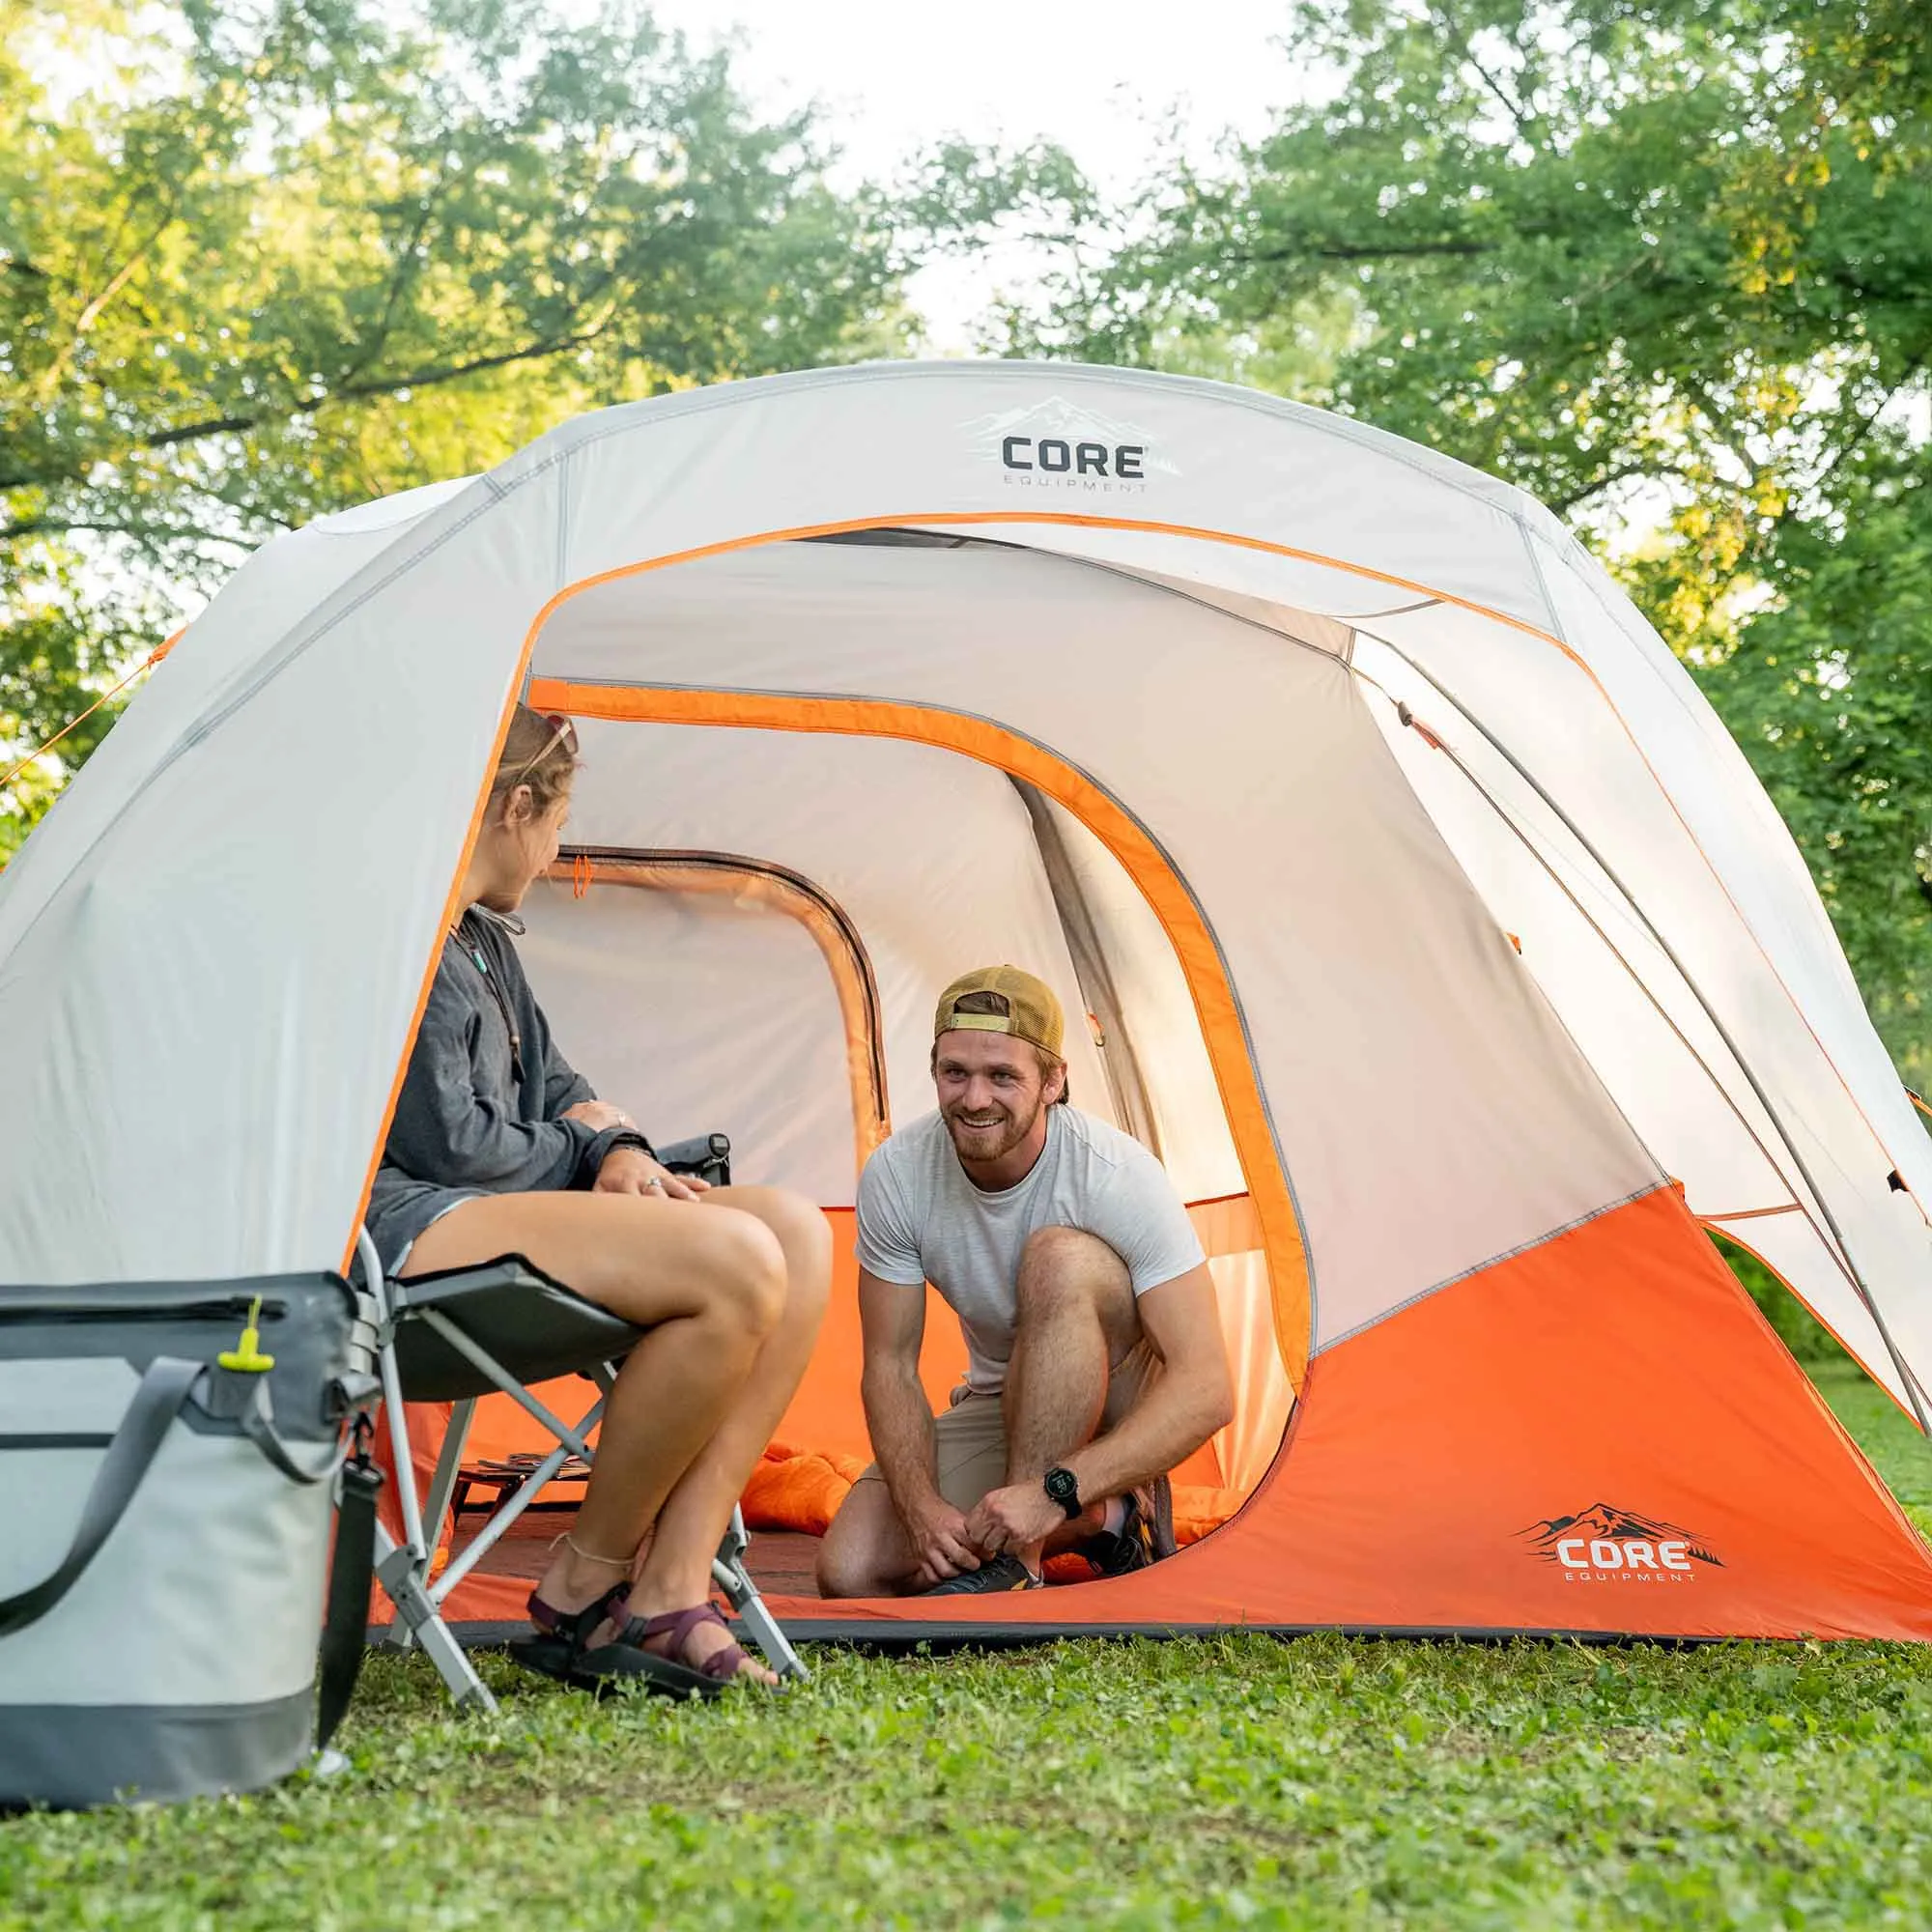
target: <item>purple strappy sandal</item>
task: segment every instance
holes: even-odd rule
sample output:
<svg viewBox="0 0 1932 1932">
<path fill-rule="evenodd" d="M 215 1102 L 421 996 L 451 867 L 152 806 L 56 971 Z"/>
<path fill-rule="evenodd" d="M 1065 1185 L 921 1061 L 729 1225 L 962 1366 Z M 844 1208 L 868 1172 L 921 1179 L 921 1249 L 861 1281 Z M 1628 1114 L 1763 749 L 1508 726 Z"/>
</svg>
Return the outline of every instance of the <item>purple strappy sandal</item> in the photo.
<svg viewBox="0 0 1932 1932">
<path fill-rule="evenodd" d="M 631 1622 L 624 1631 L 625 1641 L 639 1647 L 661 1637 L 668 1637 L 670 1651 L 681 1655 L 691 1634 L 703 1623 L 713 1623 L 728 1632 L 729 1625 L 714 1604 L 708 1601 L 699 1605 Z M 748 1652 L 733 1639 L 695 1666 L 688 1666 L 719 1688 L 736 1679 L 742 1666 L 751 1661 Z M 669 1662 L 671 1659 L 660 1656 L 660 1661 Z"/>
<path fill-rule="evenodd" d="M 572 1687 L 599 1691 L 620 1682 L 635 1682 L 651 1692 L 668 1696 L 713 1698 L 722 1693 L 723 1684 L 715 1676 L 642 1650 L 637 1640 L 642 1620 L 622 1621 L 630 1585 L 622 1582 L 582 1611 L 562 1612 L 532 1590 L 526 1606 L 537 1634 L 508 1644 L 509 1655 L 522 1665 Z M 590 1635 L 606 1621 L 623 1626 L 620 1639 L 588 1649 Z"/>
</svg>

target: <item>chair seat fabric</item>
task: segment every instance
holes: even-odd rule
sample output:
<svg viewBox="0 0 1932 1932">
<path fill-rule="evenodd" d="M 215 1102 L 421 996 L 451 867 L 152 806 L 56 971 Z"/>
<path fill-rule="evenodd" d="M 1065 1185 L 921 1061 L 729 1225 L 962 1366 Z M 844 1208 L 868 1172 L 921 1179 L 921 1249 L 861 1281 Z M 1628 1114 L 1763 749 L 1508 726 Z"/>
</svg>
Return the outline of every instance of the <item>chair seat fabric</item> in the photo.
<svg viewBox="0 0 1932 1932">
<path fill-rule="evenodd" d="M 520 1256 L 507 1256 L 480 1265 L 415 1277 L 393 1283 L 396 1360 L 407 1401 L 455 1401 L 489 1393 L 498 1387 L 418 1316 L 428 1309 L 442 1314 L 508 1375 L 529 1384 L 621 1358 L 641 1337 L 641 1331 L 558 1284 Z"/>
</svg>

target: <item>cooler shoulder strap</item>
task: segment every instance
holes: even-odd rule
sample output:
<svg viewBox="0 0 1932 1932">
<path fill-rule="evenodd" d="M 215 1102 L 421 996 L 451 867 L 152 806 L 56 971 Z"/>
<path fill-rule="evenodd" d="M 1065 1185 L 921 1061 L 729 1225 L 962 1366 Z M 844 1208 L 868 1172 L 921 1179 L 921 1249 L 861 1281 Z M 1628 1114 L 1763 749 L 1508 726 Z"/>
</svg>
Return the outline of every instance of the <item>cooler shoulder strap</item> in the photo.
<svg viewBox="0 0 1932 1932">
<path fill-rule="evenodd" d="M 383 1472 L 369 1460 L 359 1427 L 355 1453 L 343 1465 L 335 1542 L 319 1659 L 316 1748 L 327 1746 L 351 1704 L 365 1652 L 370 1592 L 373 1579 L 378 1495 L 384 1481 Z"/>
<path fill-rule="evenodd" d="M 204 1368 L 199 1362 L 157 1356 L 146 1370 L 91 1487 L 71 1546 L 55 1570 L 40 1582 L 0 1602 L 0 1637 L 31 1626 L 61 1601 L 95 1557 L 122 1518 L 152 1464 L 172 1423 Z"/>
</svg>

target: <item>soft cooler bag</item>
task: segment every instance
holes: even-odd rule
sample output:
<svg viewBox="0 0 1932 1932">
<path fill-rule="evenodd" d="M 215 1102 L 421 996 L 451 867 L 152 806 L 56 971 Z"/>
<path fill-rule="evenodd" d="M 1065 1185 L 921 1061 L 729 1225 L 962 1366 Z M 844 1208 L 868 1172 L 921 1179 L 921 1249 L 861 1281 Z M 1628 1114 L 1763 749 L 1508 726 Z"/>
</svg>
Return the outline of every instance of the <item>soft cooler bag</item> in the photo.
<svg viewBox="0 0 1932 1932">
<path fill-rule="evenodd" d="M 261 1786 L 292 1771 L 311 1748 L 326 1575 L 346 1424 L 369 1391 L 352 1291 L 338 1278 L 322 1274 L 224 1282 L 0 1289 L 0 1804 L 87 1805 L 118 1798 L 166 1799 Z M 326 1723 L 339 1717 L 364 1635 L 374 1485 L 359 1455 L 343 1489 L 344 1518 L 329 1619 L 336 1684 L 325 1687 Z"/>
</svg>

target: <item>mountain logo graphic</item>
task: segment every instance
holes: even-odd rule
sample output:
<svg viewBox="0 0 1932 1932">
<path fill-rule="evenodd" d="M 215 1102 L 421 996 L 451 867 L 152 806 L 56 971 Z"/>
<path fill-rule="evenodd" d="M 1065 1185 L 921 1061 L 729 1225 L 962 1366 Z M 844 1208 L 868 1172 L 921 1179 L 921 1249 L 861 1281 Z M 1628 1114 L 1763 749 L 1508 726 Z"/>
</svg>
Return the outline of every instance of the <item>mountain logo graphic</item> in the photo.
<svg viewBox="0 0 1932 1932">
<path fill-rule="evenodd" d="M 1569 1580 L 1690 1581 L 1699 1566 L 1723 1569 L 1722 1559 L 1695 1533 L 1681 1526 L 1599 1501 L 1580 1511 L 1538 1521 L 1520 1532 L 1534 1559 L 1561 1568 Z"/>
<path fill-rule="evenodd" d="M 1151 478 L 1178 477 L 1181 470 L 1155 436 L 1143 427 L 1051 396 L 1037 404 L 971 418 L 959 426 L 971 455 L 1000 466 L 1007 483 L 1017 487 L 1099 494 L 1143 494 Z"/>
</svg>

